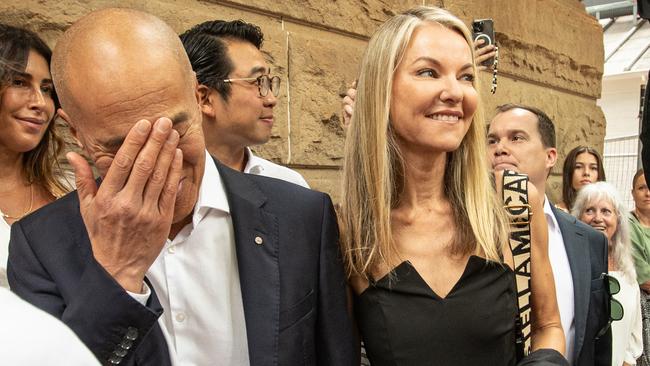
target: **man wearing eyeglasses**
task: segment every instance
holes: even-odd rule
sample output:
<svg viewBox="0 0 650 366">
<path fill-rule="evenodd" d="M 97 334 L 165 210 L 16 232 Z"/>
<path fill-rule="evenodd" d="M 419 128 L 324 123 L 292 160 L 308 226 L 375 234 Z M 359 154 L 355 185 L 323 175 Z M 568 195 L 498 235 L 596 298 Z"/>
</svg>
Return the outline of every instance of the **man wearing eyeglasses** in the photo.
<svg viewBox="0 0 650 366">
<path fill-rule="evenodd" d="M 273 178 L 243 173 L 229 168 L 207 154 L 202 131 L 201 104 L 197 81 L 178 35 L 157 17 L 129 8 L 95 10 L 74 23 L 58 40 L 52 59 L 52 75 L 62 103 L 59 115 L 69 123 L 73 135 L 98 170 L 102 183 L 98 186 L 88 162 L 76 152 L 67 155 L 75 171 L 76 191 L 13 224 L 9 247 L 8 278 L 12 292 L 65 322 L 104 365 L 156 366 L 213 365 L 254 366 L 295 365 L 358 366 L 352 321 L 347 310 L 346 283 L 338 245 L 338 231 L 333 206 L 328 195 Z"/>
<path fill-rule="evenodd" d="M 260 49 L 263 42 L 263 34 L 258 26 L 238 20 L 234 21 L 215 20 L 202 23 L 187 31 L 180 36 L 199 82 L 200 104 L 203 116 L 203 128 L 208 152 L 223 163 L 233 169 L 249 173 L 277 178 L 309 188 L 303 177 L 297 172 L 254 155 L 249 147 L 266 143 L 270 138 L 274 121 L 273 110 L 277 103 L 281 81 L 279 77 L 270 75 L 270 69 Z"/>
</svg>

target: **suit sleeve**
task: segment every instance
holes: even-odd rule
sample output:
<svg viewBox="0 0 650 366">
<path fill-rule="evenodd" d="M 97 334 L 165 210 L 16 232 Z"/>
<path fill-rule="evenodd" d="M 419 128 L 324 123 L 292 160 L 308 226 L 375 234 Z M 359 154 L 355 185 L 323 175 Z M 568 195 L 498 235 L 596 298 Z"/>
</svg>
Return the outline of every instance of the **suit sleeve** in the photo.
<svg viewBox="0 0 650 366">
<path fill-rule="evenodd" d="M 354 338 L 352 324 L 347 308 L 347 300 L 346 282 L 339 247 L 338 228 L 330 196 L 324 195 L 324 201 L 320 250 L 320 256 L 317 333 L 317 357 L 319 366 L 328 365 L 334 366 L 347 365 L 359 365 L 358 345 Z"/>
<path fill-rule="evenodd" d="M 595 340 L 595 346 L 594 365 L 599 366 L 611 366 L 612 352 L 612 336 L 611 325 L 606 333 L 598 339 Z M 598 273 L 608 273 L 608 256 L 607 249 L 608 251 L 607 238 L 601 233 L 595 233 L 597 240 L 594 240 L 595 244 L 598 245 L 599 250 L 601 267 Z M 606 310 L 602 312 L 604 319 L 598 319 L 599 324 L 606 324 L 608 321 L 609 314 Z M 607 302 L 599 305 L 607 308 L 608 310 Z M 605 297 L 605 301 L 609 301 L 609 297 Z M 594 306 L 599 304 L 590 304 Z"/>
<path fill-rule="evenodd" d="M 59 268 L 45 268 L 20 223 L 12 224 L 8 266 L 8 278 L 12 291 L 30 303 L 60 319 L 73 330 L 102 363 L 118 363 L 122 365 L 135 364 L 134 350 L 139 347 L 157 321 L 163 310 L 153 292 L 147 305 L 143 306 L 125 292 L 123 288 L 90 256 L 80 278 L 75 278 Z M 163 343 L 160 348 L 168 359 L 167 345 Z M 67 288 L 65 297 L 60 288 Z M 71 265 L 62 262 L 60 266 Z"/>
</svg>

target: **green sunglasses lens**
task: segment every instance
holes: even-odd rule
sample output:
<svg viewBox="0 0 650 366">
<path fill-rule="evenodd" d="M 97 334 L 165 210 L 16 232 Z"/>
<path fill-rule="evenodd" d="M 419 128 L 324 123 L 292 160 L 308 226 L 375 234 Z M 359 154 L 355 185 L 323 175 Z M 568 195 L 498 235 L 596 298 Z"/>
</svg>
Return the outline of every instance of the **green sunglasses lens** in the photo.
<svg viewBox="0 0 650 366">
<path fill-rule="evenodd" d="M 618 281 L 615 277 L 611 276 L 608 276 L 608 282 L 609 286 L 610 294 L 614 295 L 620 292 L 620 285 Z"/>
<path fill-rule="evenodd" d="M 614 321 L 618 321 L 622 319 L 623 317 L 623 307 L 621 303 L 615 299 L 612 298 L 611 301 L 610 305 L 611 307 L 611 311 L 610 315 L 612 320 Z"/>
</svg>

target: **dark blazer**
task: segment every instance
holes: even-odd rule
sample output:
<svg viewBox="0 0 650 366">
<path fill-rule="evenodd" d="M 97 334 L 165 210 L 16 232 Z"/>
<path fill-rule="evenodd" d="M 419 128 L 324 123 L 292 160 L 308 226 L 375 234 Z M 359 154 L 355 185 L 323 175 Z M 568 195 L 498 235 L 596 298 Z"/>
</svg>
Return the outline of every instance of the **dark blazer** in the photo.
<svg viewBox="0 0 650 366">
<path fill-rule="evenodd" d="M 607 240 L 604 235 L 578 220 L 574 217 L 550 205 L 558 223 L 562 235 L 572 274 L 573 280 L 575 312 L 574 316 L 575 326 L 574 354 L 566 356 L 571 357 L 574 366 L 611 366 L 611 329 L 598 340 L 594 339 L 598 333 L 607 323 L 609 319 L 608 297 L 605 286 L 606 282 L 601 277 L 601 273 L 608 273 Z"/>
<path fill-rule="evenodd" d="M 338 229 L 331 201 L 328 195 L 271 178 L 243 174 L 216 163 L 226 191 L 233 223 L 251 366 L 284 365 L 353 365 L 359 357 L 346 304 L 346 284 L 338 246 Z M 93 258 L 90 243 L 79 210 L 78 195 L 74 192 L 35 212 L 12 226 L 9 254 L 8 276 L 12 290 L 27 301 L 61 319 L 77 334 L 103 363 L 117 363 L 127 365 L 170 365 L 167 346 L 157 320 L 163 311 L 154 290 L 145 308 L 125 292 Z M 262 245 L 255 243 L 258 236 L 262 238 Z M 220 355 L 214 354 L 216 364 Z"/>
</svg>

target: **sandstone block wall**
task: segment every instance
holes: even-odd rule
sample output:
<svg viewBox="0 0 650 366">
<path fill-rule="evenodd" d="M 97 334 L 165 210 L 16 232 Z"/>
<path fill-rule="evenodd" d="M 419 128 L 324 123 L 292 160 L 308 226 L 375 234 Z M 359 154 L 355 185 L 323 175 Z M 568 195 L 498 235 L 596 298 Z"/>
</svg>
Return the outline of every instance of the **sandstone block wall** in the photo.
<svg viewBox="0 0 650 366">
<path fill-rule="evenodd" d="M 133 0 L 51 0 L 5 0 L 0 3 L 0 21 L 25 27 L 40 33 L 52 47 L 61 33 L 77 19 L 92 10 L 112 6 L 137 8 L 159 16 L 180 32 L 197 23 L 213 19 L 240 19 L 260 25 L 266 36 L 264 50 L 274 70 L 283 80 L 281 95 L 276 111 L 276 123 L 271 141 L 266 145 L 255 149 L 260 155 L 299 170 L 314 188 L 330 193 L 336 202 L 340 200 L 339 183 L 344 136 L 340 123 L 340 96 L 355 78 L 367 39 L 382 22 L 395 13 L 416 5 L 427 4 L 446 7 L 469 24 L 473 18 L 494 18 L 500 50 L 499 88 L 495 96 L 489 93 L 490 75 L 483 72 L 481 93 L 490 118 L 496 105 L 507 102 L 519 102 L 537 106 L 548 112 L 557 123 L 560 159 L 549 182 L 552 198 L 559 198 L 560 171 L 564 154 L 576 145 L 585 143 L 602 149 L 605 126 L 604 114 L 595 103 L 600 94 L 603 63 L 602 31 L 595 19 L 587 15 L 579 1 L 573 0 L 253 0 L 150 0 L 145 2 Z"/>
</svg>

